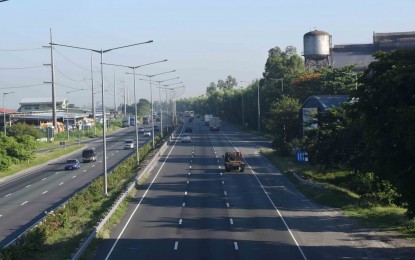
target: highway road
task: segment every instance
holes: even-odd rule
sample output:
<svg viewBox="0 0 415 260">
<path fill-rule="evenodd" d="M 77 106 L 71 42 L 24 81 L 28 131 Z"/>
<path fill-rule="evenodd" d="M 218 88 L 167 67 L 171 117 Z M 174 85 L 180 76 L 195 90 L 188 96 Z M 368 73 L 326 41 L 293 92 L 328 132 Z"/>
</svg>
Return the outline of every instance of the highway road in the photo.
<svg viewBox="0 0 415 260">
<path fill-rule="evenodd" d="M 4 179 L 0 179 L 0 247 L 3 247 L 35 223 L 40 219 L 45 216 L 45 212 L 52 210 L 65 201 L 74 193 L 94 179 L 103 174 L 103 149 L 102 138 L 97 138 L 89 141 L 85 146 L 95 147 L 98 154 L 98 161 L 90 163 L 81 163 L 81 169 L 73 171 L 64 171 L 64 165 L 67 158 L 77 158 L 82 162 L 81 154 L 82 150 L 74 153 L 69 157 L 62 158 L 52 163 L 48 163 L 31 169 L 23 174 L 17 174 L 11 178 Z M 107 135 L 107 166 L 109 170 L 123 159 L 133 154 L 135 150 L 123 150 L 123 141 L 128 138 L 135 139 L 135 127 L 128 127 Z M 139 133 L 139 145 L 149 141 L 149 137 L 144 137 Z"/>
<path fill-rule="evenodd" d="M 269 146 L 269 142 L 224 125 L 219 132 L 210 132 L 203 122 L 196 120 L 192 123 L 186 122 L 185 126 L 193 126 L 192 143 L 181 143 L 179 139 L 172 142 L 151 173 L 151 177 L 141 187 L 128 207 L 127 213 L 120 223 L 112 230 L 109 238 L 102 241 L 97 250 L 96 259 L 323 259 L 356 258 L 376 258 L 376 253 L 370 246 L 364 245 L 364 238 L 357 237 L 350 221 L 334 211 L 312 203 L 296 190 L 288 180 L 259 153 L 259 147 Z M 227 151 L 239 150 L 244 154 L 247 166 L 244 173 L 224 171 L 222 155 Z"/>
</svg>

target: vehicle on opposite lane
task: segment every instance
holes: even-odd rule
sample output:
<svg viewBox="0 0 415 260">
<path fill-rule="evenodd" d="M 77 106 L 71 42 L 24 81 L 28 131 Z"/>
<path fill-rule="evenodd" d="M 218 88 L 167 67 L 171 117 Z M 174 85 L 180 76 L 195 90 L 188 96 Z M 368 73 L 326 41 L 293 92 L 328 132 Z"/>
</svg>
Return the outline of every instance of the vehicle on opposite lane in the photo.
<svg viewBox="0 0 415 260">
<path fill-rule="evenodd" d="M 191 138 L 189 134 L 186 133 L 182 135 L 181 141 L 184 142 L 191 142 Z"/>
<path fill-rule="evenodd" d="M 67 170 L 76 170 L 80 169 L 80 163 L 78 159 L 68 159 L 66 163 L 65 164 L 64 169 Z"/>
<path fill-rule="evenodd" d="M 131 139 L 127 139 L 126 141 L 125 139 L 124 145 L 124 149 L 134 149 L 134 141 Z"/>
</svg>

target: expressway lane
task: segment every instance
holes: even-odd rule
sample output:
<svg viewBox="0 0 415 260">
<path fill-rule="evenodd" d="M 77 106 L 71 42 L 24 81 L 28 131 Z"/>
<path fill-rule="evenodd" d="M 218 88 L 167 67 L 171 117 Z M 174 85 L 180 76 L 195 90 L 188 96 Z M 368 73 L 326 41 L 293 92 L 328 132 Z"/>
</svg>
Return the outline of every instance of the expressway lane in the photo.
<svg viewBox="0 0 415 260">
<path fill-rule="evenodd" d="M 103 173 L 102 158 L 102 141 L 98 140 L 92 140 L 87 145 L 96 148 L 98 155 L 98 161 L 89 163 L 81 163 L 81 169 L 74 171 L 64 171 L 63 167 L 66 159 L 57 160 L 32 169 L 24 174 L 18 174 L 7 179 L 3 179 L 0 183 L 0 247 L 5 246 L 25 230 L 30 227 L 46 214 L 44 213 L 49 211 L 59 205 L 72 196 L 72 194 Z M 123 140 L 127 138 L 133 138 L 135 135 L 133 126 L 108 135 L 107 142 L 107 164 L 109 170 L 121 160 L 131 155 L 134 150 L 123 150 Z M 77 158 L 81 160 L 81 150 L 72 154 L 71 158 Z M 150 139 L 146 137 L 140 136 L 140 145 Z"/>
<path fill-rule="evenodd" d="M 279 216 L 275 212 L 275 210 L 266 195 L 250 173 L 224 173 L 222 164 L 224 151 L 234 149 L 228 139 L 220 132 L 211 132 L 199 121 L 193 122 L 193 143 L 187 144 L 176 142 L 167 151 L 168 155 L 160 158 L 159 163 L 153 171 L 148 183 L 142 186 L 129 206 L 126 216 L 118 226 L 112 231 L 109 239 L 104 240 L 97 251 L 96 259 L 238 259 L 267 259 L 271 258 L 302 259 L 306 258 Z"/>
</svg>

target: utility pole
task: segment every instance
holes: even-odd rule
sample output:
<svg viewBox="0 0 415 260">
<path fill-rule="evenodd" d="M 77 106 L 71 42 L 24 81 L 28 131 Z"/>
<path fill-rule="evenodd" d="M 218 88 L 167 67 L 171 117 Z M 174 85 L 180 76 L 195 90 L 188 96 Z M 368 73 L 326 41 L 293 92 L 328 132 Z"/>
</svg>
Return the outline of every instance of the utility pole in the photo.
<svg viewBox="0 0 415 260">
<path fill-rule="evenodd" d="M 93 71 L 93 65 L 92 54 L 92 50 L 91 53 L 91 76 L 92 94 L 92 113 L 94 124 L 94 133 L 96 136 L 96 114 L 95 105 L 95 101 L 94 94 L 95 96 L 94 88 Z"/>
<path fill-rule="evenodd" d="M 117 110 L 116 97 L 116 84 L 115 79 L 116 81 L 115 72 L 114 70 L 114 112 L 118 111 Z"/>
<path fill-rule="evenodd" d="M 126 110 L 127 106 L 126 101 L 127 101 L 126 96 L 126 89 L 124 84 L 124 80 L 123 82 L 124 90 L 124 117 L 126 117 Z"/>
<path fill-rule="evenodd" d="M 54 69 L 54 64 L 53 51 L 53 47 L 52 42 L 53 44 L 52 35 L 52 31 L 50 27 L 50 41 L 49 46 L 50 44 L 51 58 L 51 76 L 52 94 L 52 122 L 55 132 L 57 125 L 56 127 L 57 122 L 56 111 L 56 99 L 55 88 Z"/>
</svg>

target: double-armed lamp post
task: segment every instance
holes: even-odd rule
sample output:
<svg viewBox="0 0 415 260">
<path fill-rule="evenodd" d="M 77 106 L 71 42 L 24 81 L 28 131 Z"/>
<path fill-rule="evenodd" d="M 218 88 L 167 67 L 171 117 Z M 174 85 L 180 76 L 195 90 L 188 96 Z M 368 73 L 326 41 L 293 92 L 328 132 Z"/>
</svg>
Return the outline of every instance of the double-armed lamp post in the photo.
<svg viewBox="0 0 415 260">
<path fill-rule="evenodd" d="M 68 45 L 53 43 L 51 41 L 50 45 L 54 46 L 58 46 L 72 48 L 77 49 L 86 50 L 98 53 L 100 54 L 101 64 L 101 78 L 102 100 L 102 106 L 103 126 L 103 153 L 104 175 L 104 195 L 106 196 L 108 195 L 107 186 L 107 169 L 106 146 L 106 124 L 104 94 L 105 93 L 104 88 L 104 83 L 103 60 L 103 54 L 114 50 L 130 47 L 145 44 L 154 42 L 151 40 L 149 41 L 117 47 L 104 50 L 102 49 L 93 49 L 87 48 Z"/>
<path fill-rule="evenodd" d="M 152 130 L 152 142 L 153 150 L 155 147 L 154 130 L 154 119 L 153 115 L 154 111 L 153 105 L 152 90 L 152 79 L 153 77 L 169 73 L 175 72 L 177 70 L 173 70 L 165 72 L 150 75 L 142 74 L 134 74 L 136 75 L 148 77 L 150 81 L 150 90 L 151 108 L 151 112 Z M 132 73 L 128 73 L 126 74 L 130 74 Z"/>
<path fill-rule="evenodd" d="M 114 64 L 106 63 L 102 63 L 105 65 L 117 66 L 132 69 L 133 71 L 134 79 L 133 83 L 134 89 L 134 97 L 135 117 L 135 126 L 136 144 L 136 161 L 138 166 L 139 164 L 139 158 L 138 139 L 138 132 L 137 113 L 137 108 L 136 89 L 136 80 L 135 76 L 136 76 L 135 70 L 138 68 L 158 63 L 165 62 L 168 60 L 166 59 L 164 60 L 158 61 L 141 65 L 135 66 L 130 66 Z"/>
</svg>

